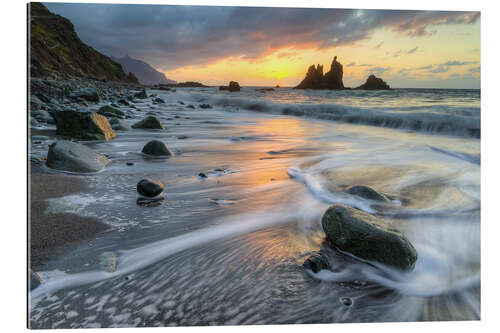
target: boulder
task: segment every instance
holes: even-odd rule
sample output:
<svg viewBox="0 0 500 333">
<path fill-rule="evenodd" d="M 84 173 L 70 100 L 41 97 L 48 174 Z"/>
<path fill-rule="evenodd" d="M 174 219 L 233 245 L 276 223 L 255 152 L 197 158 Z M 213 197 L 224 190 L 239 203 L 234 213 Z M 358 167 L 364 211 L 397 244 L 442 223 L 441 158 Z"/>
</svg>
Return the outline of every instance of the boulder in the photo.
<svg viewBox="0 0 500 333">
<path fill-rule="evenodd" d="M 99 114 L 108 117 L 124 118 L 125 114 L 124 112 L 118 109 L 108 105 L 102 107 L 96 112 Z"/>
<path fill-rule="evenodd" d="M 311 65 L 308 69 L 306 76 L 295 89 L 344 89 L 343 80 L 343 66 L 337 61 L 337 57 L 335 56 L 332 62 L 331 66 L 330 71 L 323 75 L 323 66 L 318 64 L 317 67 L 315 65 Z"/>
<path fill-rule="evenodd" d="M 153 103 L 158 104 L 164 104 L 165 102 L 162 98 L 158 97 L 157 97 L 153 99 Z"/>
<path fill-rule="evenodd" d="M 93 88 L 82 88 L 70 94 L 70 97 L 75 99 L 79 99 L 80 98 L 86 100 L 86 101 L 99 102 L 99 96 L 97 90 Z"/>
<path fill-rule="evenodd" d="M 212 109 L 213 107 L 209 104 L 200 104 L 199 107 L 203 109 Z"/>
<path fill-rule="evenodd" d="M 108 158 L 81 144 L 64 140 L 62 141 L 57 141 L 50 145 L 47 157 L 47 161 L 46 163 L 49 168 L 65 171 L 85 173 L 92 172 L 96 172 L 102 169 L 109 162 Z"/>
<path fill-rule="evenodd" d="M 152 116 L 149 116 L 144 119 L 132 125 L 132 128 L 141 129 L 158 129 L 165 130 L 165 128 L 160 121 L 156 117 Z"/>
<path fill-rule="evenodd" d="M 317 273 L 322 270 L 326 269 L 330 269 L 330 267 L 327 259 L 326 256 L 320 253 L 315 253 L 317 254 L 312 255 L 307 259 L 303 262 L 303 267 L 310 270 L 315 273 Z"/>
<path fill-rule="evenodd" d="M 54 119 L 56 124 L 57 134 L 73 138 L 85 140 L 109 140 L 115 137 L 116 134 L 111 127 L 106 117 L 105 117 L 94 112 L 86 111 L 81 112 L 72 110 L 49 112 Z"/>
<path fill-rule="evenodd" d="M 121 99 L 116 102 L 118 103 L 125 106 L 129 106 L 131 104 L 125 99 Z"/>
<path fill-rule="evenodd" d="M 399 231 L 393 228 L 384 220 L 354 208 L 338 204 L 334 204 L 327 209 L 322 218 L 322 226 L 325 232 L 327 240 L 335 247 L 356 257 L 374 263 L 378 263 L 402 270 L 407 271 L 413 269 L 415 263 L 417 259 L 417 253 L 414 247 L 404 235 Z"/>
<path fill-rule="evenodd" d="M 54 119 L 50 116 L 49 112 L 44 110 L 32 110 L 30 113 L 32 117 L 36 119 L 37 121 L 47 123 L 54 123 Z"/>
<path fill-rule="evenodd" d="M 30 291 L 36 288 L 41 285 L 42 281 L 39 275 L 35 272 L 30 269 L 29 268 L 30 280 L 29 285 Z"/>
<path fill-rule="evenodd" d="M 137 183 L 137 190 L 140 195 L 147 197 L 155 197 L 162 193 L 164 189 L 164 185 L 159 181 L 151 179 L 147 178 L 149 179 L 143 179 Z"/>
<path fill-rule="evenodd" d="M 135 93 L 133 97 L 140 99 L 144 99 L 148 98 L 148 96 L 144 88 L 142 91 Z"/>
<path fill-rule="evenodd" d="M 219 90 L 223 90 L 227 91 L 234 92 L 240 91 L 240 84 L 239 86 L 238 82 L 232 81 L 230 81 L 228 86 L 221 86 L 220 85 Z"/>
<path fill-rule="evenodd" d="M 346 192 L 363 198 L 376 201 L 389 202 L 389 199 L 382 194 L 379 193 L 372 188 L 368 186 L 362 185 L 352 185 L 354 186 L 350 186 L 345 189 Z"/>
<path fill-rule="evenodd" d="M 128 124 L 122 119 L 116 118 L 112 118 L 108 120 L 113 130 L 128 131 L 130 130 L 130 128 Z"/>
<path fill-rule="evenodd" d="M 372 74 L 367 79 L 365 83 L 354 89 L 367 90 L 389 90 L 391 89 L 389 85 L 380 78 L 377 78 L 376 76 Z"/>
<path fill-rule="evenodd" d="M 172 156 L 172 154 L 166 144 L 161 141 L 155 140 L 151 140 L 153 141 L 150 141 L 143 147 L 142 152 L 145 154 L 155 156 Z"/>
</svg>

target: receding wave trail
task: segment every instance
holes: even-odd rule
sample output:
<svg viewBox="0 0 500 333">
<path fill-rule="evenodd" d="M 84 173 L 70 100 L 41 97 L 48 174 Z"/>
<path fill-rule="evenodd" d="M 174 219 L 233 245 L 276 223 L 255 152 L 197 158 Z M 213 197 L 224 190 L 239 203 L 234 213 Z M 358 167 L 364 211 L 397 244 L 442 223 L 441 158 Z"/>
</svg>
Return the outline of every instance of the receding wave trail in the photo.
<svg viewBox="0 0 500 333">
<path fill-rule="evenodd" d="M 473 107 L 464 107 L 444 105 L 412 106 L 406 106 L 396 107 L 392 106 L 376 107 L 362 107 L 336 103 L 285 103 L 249 97 L 230 97 L 226 95 L 198 93 L 185 94 L 185 99 L 201 102 L 208 102 L 219 107 L 224 107 L 228 111 L 238 109 L 296 116 L 303 116 L 346 123 L 367 125 L 381 127 L 426 132 L 437 134 L 444 134 L 476 138 L 480 138 L 481 134 L 480 125 L 480 109 Z"/>
<path fill-rule="evenodd" d="M 294 215 L 284 213 L 281 211 L 275 211 L 265 212 L 228 217 L 218 222 L 220 225 L 199 230 L 153 243 L 131 250 L 122 251 L 118 259 L 118 265 L 119 269 L 112 273 L 100 271 L 94 271 L 72 274 L 62 274 L 45 281 L 42 285 L 31 292 L 31 297 L 33 301 L 41 296 L 56 292 L 59 290 L 109 279 L 134 272 L 153 264 L 168 256 L 190 248 L 195 246 L 199 246 L 217 240 L 236 236 L 244 234 L 274 225 L 283 224 L 293 219 Z"/>
</svg>

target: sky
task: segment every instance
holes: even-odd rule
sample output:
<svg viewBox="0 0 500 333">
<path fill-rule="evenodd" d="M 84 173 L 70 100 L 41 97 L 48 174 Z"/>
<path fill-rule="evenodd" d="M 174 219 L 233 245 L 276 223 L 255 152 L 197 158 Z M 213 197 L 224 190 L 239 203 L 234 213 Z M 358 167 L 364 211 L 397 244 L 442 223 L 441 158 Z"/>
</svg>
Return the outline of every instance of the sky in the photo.
<svg viewBox="0 0 500 333">
<path fill-rule="evenodd" d="M 363 83 L 370 74 L 375 74 L 396 88 L 480 88 L 480 13 L 476 12 L 296 8 L 143 5 L 52 3 L 44 3 L 48 9 L 71 20 L 80 38 L 86 43 L 105 55 L 119 57 L 126 55 L 145 61 L 177 82 L 196 81 L 209 85 L 227 84 L 231 79 L 245 86 L 295 86 L 303 79 L 308 67 L 313 64 L 322 64 L 326 73 L 335 55 L 344 67 L 344 86 L 354 87 Z"/>
</svg>

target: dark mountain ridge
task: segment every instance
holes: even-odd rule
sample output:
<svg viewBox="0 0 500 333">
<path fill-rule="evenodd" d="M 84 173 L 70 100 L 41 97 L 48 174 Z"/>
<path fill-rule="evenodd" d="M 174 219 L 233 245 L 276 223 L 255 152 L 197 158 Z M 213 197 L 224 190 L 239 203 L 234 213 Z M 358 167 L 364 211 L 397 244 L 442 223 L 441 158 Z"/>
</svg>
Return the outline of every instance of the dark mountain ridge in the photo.
<svg viewBox="0 0 500 333">
<path fill-rule="evenodd" d="M 132 72 L 137 78 L 141 84 L 149 85 L 158 84 L 174 84 L 177 82 L 167 78 L 164 74 L 158 71 L 146 62 L 136 59 L 130 57 L 127 55 L 121 58 L 111 57 L 111 59 L 120 64 L 126 73 Z"/>
<path fill-rule="evenodd" d="M 53 14 L 41 3 L 28 3 L 29 35 L 29 70 L 32 77 L 37 77 L 55 79 L 79 78 L 94 79 L 106 81 L 127 82 L 137 83 L 137 79 L 132 75 L 126 75 L 121 65 L 82 42 L 75 31 L 72 22 L 59 15 Z"/>
</svg>

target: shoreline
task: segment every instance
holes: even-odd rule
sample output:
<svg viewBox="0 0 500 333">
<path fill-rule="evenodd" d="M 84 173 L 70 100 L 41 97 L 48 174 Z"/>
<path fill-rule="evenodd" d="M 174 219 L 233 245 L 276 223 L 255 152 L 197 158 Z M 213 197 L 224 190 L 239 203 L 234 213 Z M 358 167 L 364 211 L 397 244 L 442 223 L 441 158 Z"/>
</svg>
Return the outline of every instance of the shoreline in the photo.
<svg viewBox="0 0 500 333">
<path fill-rule="evenodd" d="M 56 173 L 52 174 L 46 172 L 39 166 L 30 161 L 30 214 L 28 230 L 29 234 L 29 268 L 36 270 L 44 267 L 46 263 L 64 254 L 85 240 L 92 239 L 97 235 L 109 229 L 111 227 L 94 217 L 88 217 L 66 212 L 61 212 L 50 214 L 45 213 L 48 206 L 47 200 L 66 196 L 72 194 L 85 192 L 89 190 L 88 182 L 82 177 Z"/>
</svg>

